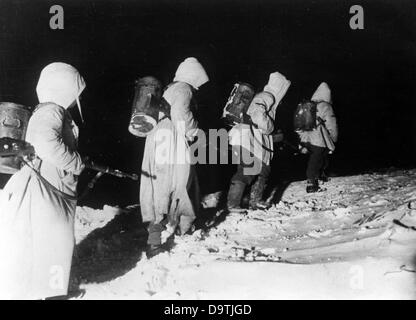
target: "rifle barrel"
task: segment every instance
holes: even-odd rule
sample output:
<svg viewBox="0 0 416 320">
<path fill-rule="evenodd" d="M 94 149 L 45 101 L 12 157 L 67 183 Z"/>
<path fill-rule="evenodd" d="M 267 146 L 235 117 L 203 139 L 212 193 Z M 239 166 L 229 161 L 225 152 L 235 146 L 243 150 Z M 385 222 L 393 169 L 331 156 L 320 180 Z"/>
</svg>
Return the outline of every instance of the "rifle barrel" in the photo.
<svg viewBox="0 0 416 320">
<path fill-rule="evenodd" d="M 136 174 L 132 174 L 121 171 L 116 169 L 112 169 L 108 166 L 100 164 L 98 164 L 92 161 L 87 161 L 85 165 L 86 165 L 86 167 L 90 169 L 108 174 L 121 178 L 129 178 L 136 181 L 138 180 L 138 175 Z"/>
</svg>

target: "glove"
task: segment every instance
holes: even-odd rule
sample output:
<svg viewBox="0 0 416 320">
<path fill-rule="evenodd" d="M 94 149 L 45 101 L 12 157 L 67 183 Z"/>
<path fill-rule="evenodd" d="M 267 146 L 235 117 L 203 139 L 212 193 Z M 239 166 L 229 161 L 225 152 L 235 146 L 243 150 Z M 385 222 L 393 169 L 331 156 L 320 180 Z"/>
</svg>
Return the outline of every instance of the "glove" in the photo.
<svg viewBox="0 0 416 320">
<path fill-rule="evenodd" d="M 227 115 L 221 119 L 223 120 L 223 121 L 226 126 L 232 127 L 237 124 L 237 123 L 234 118 L 228 115 Z"/>
<path fill-rule="evenodd" d="M 252 125 L 254 125 L 250 116 L 245 113 L 243 113 L 242 119 L 242 123 Z"/>
</svg>

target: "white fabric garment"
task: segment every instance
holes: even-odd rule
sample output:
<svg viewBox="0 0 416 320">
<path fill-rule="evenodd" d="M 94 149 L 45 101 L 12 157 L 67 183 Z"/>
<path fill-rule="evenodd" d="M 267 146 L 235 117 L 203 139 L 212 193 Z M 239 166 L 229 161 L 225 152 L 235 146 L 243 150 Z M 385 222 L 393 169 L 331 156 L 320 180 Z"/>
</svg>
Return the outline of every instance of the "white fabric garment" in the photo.
<svg viewBox="0 0 416 320">
<path fill-rule="evenodd" d="M 311 100 L 317 102 L 317 128 L 311 131 L 303 132 L 298 132 L 300 139 L 302 143 L 309 143 L 315 146 L 327 148 L 333 152 L 335 149 L 335 144 L 338 138 L 338 129 L 336 117 L 332 105 L 331 91 L 327 83 L 322 82 L 312 96 Z M 319 119 L 323 119 L 324 125 L 319 124 Z"/>
<path fill-rule="evenodd" d="M 68 64 L 59 62 L 48 64 L 42 71 L 36 88 L 38 99 L 40 103 L 49 102 L 53 102 L 65 108 L 67 108 L 76 101 L 82 119 L 82 112 L 79 97 L 86 86 L 84 79 L 80 75 L 78 71 L 72 66 Z"/>
<path fill-rule="evenodd" d="M 191 85 L 194 89 L 198 89 L 201 86 L 209 81 L 209 79 L 203 67 L 195 57 L 189 57 L 184 60 L 179 66 L 177 70 L 175 75 L 174 82 L 178 81 L 187 83 Z"/>
<path fill-rule="evenodd" d="M 173 231 L 179 223 L 181 233 L 186 232 L 191 226 L 199 206 L 196 178 L 189 161 L 190 157 L 190 150 L 188 142 L 197 128 L 197 123 L 193 116 L 190 107 L 192 95 L 192 88 L 187 82 L 175 82 L 162 94 L 171 107 L 171 119 L 166 117 L 160 120 L 156 128 L 146 139 L 145 147 L 142 164 L 142 172 L 140 184 L 140 200 L 142 217 L 144 222 L 160 223 L 164 219 L 164 215 L 168 215 L 170 228 Z"/>
<path fill-rule="evenodd" d="M 283 98 L 290 86 L 291 82 L 278 72 L 275 72 L 270 75 L 268 84 L 264 87 L 264 91 L 255 95 L 249 107 L 247 112 L 255 126 L 251 126 L 247 124 L 239 124 L 233 127 L 229 132 L 230 144 L 233 146 L 241 146 L 243 150 L 250 151 L 257 159 L 262 161 L 262 164 L 269 165 L 273 155 L 273 139 L 271 134 L 274 129 L 274 125 L 276 110 L 277 106 Z"/>
<path fill-rule="evenodd" d="M 320 102 L 323 101 L 331 104 L 332 102 L 331 91 L 327 83 L 323 82 L 318 86 L 318 87 L 312 96 L 311 100 L 316 102 Z"/>
<path fill-rule="evenodd" d="M 74 243 L 74 217 L 76 205 L 76 193 L 77 177 L 84 168 L 80 155 L 76 152 L 77 146 L 78 130 L 66 108 L 73 104 L 86 85 L 75 68 L 55 64 L 44 69 L 39 80 L 37 90 L 41 104 L 37 106 L 28 124 L 26 140 L 33 145 L 38 158 L 30 164 L 39 170 L 40 174 L 47 182 L 41 179 L 31 168 L 26 165 L 11 177 L 0 195 L 0 298 L 11 299 L 36 299 L 67 294 Z M 59 77 L 61 69 L 63 80 Z M 54 188 L 49 187 L 49 182 Z"/>
<path fill-rule="evenodd" d="M 275 102 L 271 109 L 270 113 L 273 119 L 275 119 L 276 110 L 281 101 L 282 100 L 291 84 L 291 82 L 290 81 L 286 79 L 286 77 L 278 72 L 275 72 L 270 74 L 268 84 L 264 87 L 264 91 L 272 93 L 275 98 Z"/>
</svg>

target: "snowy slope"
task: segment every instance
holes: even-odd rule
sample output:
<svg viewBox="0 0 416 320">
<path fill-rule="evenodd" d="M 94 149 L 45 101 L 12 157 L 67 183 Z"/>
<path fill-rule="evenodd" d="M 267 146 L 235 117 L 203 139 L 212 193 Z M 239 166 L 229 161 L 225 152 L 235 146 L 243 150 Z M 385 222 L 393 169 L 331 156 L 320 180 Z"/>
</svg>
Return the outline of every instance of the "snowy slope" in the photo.
<svg viewBox="0 0 416 320">
<path fill-rule="evenodd" d="M 76 236 L 78 245 L 73 267 L 72 284 L 74 298 L 96 299 L 309 299 L 416 298 L 416 170 L 333 178 L 324 185 L 325 192 L 306 195 L 303 182 L 293 182 L 284 192 L 279 202 L 267 211 L 249 211 L 246 215 L 236 214 L 220 217 L 225 219 L 210 229 L 198 230 L 191 235 L 175 239 L 176 244 L 171 253 L 165 253 L 148 260 L 143 253 L 146 235 L 136 209 L 123 210 L 106 206 L 101 210 L 94 210 L 84 207 L 77 208 Z M 205 198 L 204 207 L 212 207 L 216 205 L 219 194 L 213 194 Z"/>
</svg>

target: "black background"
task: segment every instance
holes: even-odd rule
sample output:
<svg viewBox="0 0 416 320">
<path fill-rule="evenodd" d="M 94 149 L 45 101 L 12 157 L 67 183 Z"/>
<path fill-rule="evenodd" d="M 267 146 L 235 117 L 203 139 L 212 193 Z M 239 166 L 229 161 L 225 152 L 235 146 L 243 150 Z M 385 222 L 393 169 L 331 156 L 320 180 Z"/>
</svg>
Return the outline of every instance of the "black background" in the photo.
<svg viewBox="0 0 416 320">
<path fill-rule="evenodd" d="M 292 116 L 296 104 L 303 98 L 309 98 L 320 83 L 325 80 L 331 87 L 340 133 L 339 142 L 331 163 L 331 171 L 335 174 L 349 174 L 391 167 L 410 167 L 414 165 L 416 151 L 415 76 L 416 64 L 415 57 L 416 1 L 356 1 L 240 0 L 236 1 L 188 0 L 93 1 L 89 0 L 58 1 L 0 0 L 0 100 L 35 106 L 37 102 L 35 88 L 41 69 L 50 62 L 59 61 L 70 63 L 80 71 L 88 84 L 82 98 L 85 123 L 80 125 L 80 150 L 99 161 L 123 170 L 139 172 L 144 141 L 129 134 L 127 130 L 130 114 L 134 80 L 140 76 L 155 75 L 168 84 L 172 79 L 177 66 L 187 56 L 196 56 L 204 66 L 212 80 L 198 92 L 199 111 L 198 115 L 202 128 L 218 128 L 220 124 L 218 120 L 227 97 L 235 81 L 251 82 L 259 91 L 263 88 L 271 72 L 278 70 L 293 82 L 278 111 L 277 122 L 292 140 L 291 128 Z M 105 176 L 86 202 L 124 205 L 137 202 L 139 186 L 135 183 Z M 284 178 L 303 178 L 305 157 L 293 157 L 287 149 L 275 155 L 274 181 Z M 229 166 L 200 166 L 200 182 L 205 193 L 224 186 L 231 171 Z M 49 7 L 57 3 L 64 7 L 65 30 L 51 30 Z M 349 8 L 357 3 L 364 8 L 365 30 L 351 30 Z M 91 176 L 92 172 L 85 172 L 81 180 L 81 188 Z"/>
</svg>

